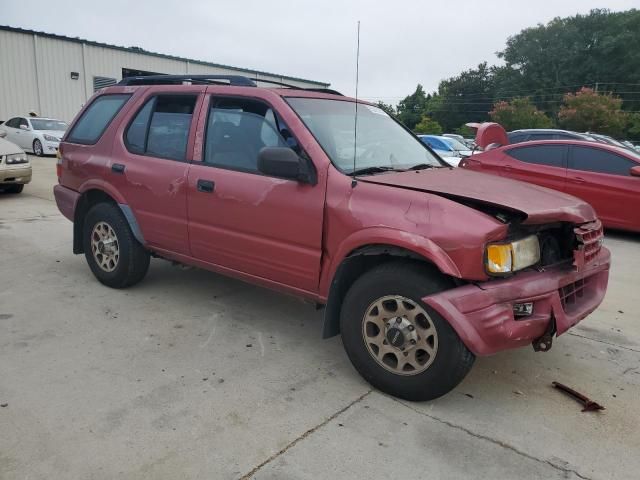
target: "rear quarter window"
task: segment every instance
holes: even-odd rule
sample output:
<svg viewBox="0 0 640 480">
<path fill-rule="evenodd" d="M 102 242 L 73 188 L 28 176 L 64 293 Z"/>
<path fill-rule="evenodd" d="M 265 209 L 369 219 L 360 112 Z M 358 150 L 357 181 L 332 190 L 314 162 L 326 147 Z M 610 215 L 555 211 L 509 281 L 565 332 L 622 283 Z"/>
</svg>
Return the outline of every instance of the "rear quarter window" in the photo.
<svg viewBox="0 0 640 480">
<path fill-rule="evenodd" d="M 570 169 L 615 175 L 626 176 L 630 176 L 630 169 L 637 164 L 633 161 L 611 152 L 597 148 L 578 146 L 573 146 L 569 167 Z"/>
<path fill-rule="evenodd" d="M 131 96 L 130 94 L 107 94 L 99 97 L 94 100 L 84 112 L 71 131 L 66 140 L 68 142 L 82 144 L 96 144 L 113 119 Z"/>
</svg>

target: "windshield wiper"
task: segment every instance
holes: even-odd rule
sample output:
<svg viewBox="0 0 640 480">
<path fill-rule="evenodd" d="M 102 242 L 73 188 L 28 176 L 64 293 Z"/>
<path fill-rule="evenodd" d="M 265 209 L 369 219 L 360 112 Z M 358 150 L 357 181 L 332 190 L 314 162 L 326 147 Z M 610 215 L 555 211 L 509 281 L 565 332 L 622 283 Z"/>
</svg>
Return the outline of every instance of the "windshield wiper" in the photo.
<svg viewBox="0 0 640 480">
<path fill-rule="evenodd" d="M 440 166 L 434 166 L 436 165 L 421 163 L 423 164 L 417 164 L 407 169 L 410 170 L 418 170 L 436 168 L 443 168 Z"/>
<path fill-rule="evenodd" d="M 367 167 L 355 170 L 349 173 L 350 176 L 362 175 L 379 173 L 391 171 L 405 171 L 400 169 L 389 166 L 370 166 L 372 167 Z"/>
</svg>

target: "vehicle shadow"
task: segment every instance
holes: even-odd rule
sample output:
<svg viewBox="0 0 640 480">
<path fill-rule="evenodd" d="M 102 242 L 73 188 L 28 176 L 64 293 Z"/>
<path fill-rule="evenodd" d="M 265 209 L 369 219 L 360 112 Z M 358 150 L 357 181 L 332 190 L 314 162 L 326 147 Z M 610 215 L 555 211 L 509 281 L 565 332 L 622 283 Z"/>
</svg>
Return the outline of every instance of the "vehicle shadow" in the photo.
<svg viewBox="0 0 640 480">
<path fill-rule="evenodd" d="M 631 242 L 640 243 L 640 233 L 620 230 L 609 229 L 605 229 L 605 239 L 609 238 L 622 241 L 627 241 Z"/>
</svg>

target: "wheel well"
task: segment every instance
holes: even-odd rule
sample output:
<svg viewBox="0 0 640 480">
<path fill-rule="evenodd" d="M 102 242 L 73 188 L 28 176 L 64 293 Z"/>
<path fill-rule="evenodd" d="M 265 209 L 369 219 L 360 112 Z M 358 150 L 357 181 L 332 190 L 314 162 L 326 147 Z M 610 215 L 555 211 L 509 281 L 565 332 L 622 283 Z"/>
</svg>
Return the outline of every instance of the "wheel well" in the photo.
<svg viewBox="0 0 640 480">
<path fill-rule="evenodd" d="M 415 252 L 399 247 L 387 245 L 371 245 L 356 249 L 345 258 L 338 268 L 332 281 L 327 302 L 325 309 L 323 329 L 323 338 L 328 338 L 340 334 L 340 312 L 343 300 L 347 292 L 356 279 L 374 267 L 386 262 L 395 261 L 402 259 L 411 262 L 421 263 L 434 274 L 443 275 L 433 263 Z"/>
<path fill-rule="evenodd" d="M 75 210 L 73 228 L 74 232 L 73 239 L 73 254 L 79 254 L 84 253 L 84 249 L 82 239 L 82 234 L 84 227 L 84 221 L 87 213 L 91 207 L 99 203 L 110 203 L 117 204 L 117 202 L 110 196 L 102 190 L 93 189 L 83 193 L 77 203 Z"/>
</svg>

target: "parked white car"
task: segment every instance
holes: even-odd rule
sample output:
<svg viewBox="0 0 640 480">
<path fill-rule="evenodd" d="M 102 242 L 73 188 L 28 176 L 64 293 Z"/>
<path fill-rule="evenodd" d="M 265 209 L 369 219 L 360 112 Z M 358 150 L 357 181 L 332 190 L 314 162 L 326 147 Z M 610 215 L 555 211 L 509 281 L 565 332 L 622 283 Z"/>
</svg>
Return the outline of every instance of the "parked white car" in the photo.
<svg viewBox="0 0 640 480">
<path fill-rule="evenodd" d="M 4 131 L 0 129 L 0 191 L 4 191 L 10 193 L 21 193 L 25 184 L 30 182 L 32 177 L 32 168 L 26 153 L 19 147 L 13 143 L 4 139 L 5 135 Z"/>
<path fill-rule="evenodd" d="M 6 132 L 6 139 L 28 152 L 33 152 L 36 156 L 49 155 L 55 155 L 59 146 L 60 141 L 68 126 L 64 121 L 48 118 L 25 116 L 27 117 L 13 117 L 0 126 L 0 129 Z"/>
</svg>

